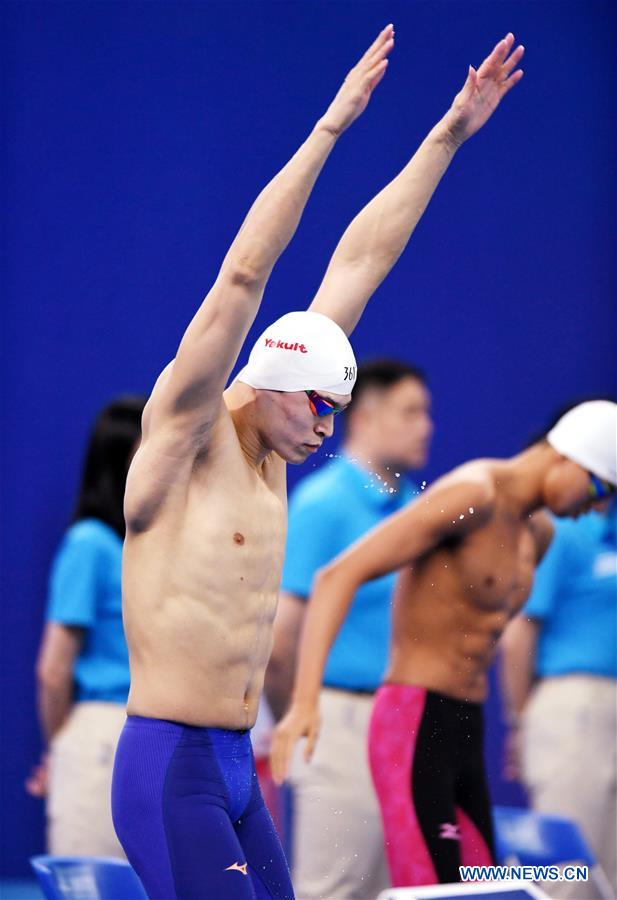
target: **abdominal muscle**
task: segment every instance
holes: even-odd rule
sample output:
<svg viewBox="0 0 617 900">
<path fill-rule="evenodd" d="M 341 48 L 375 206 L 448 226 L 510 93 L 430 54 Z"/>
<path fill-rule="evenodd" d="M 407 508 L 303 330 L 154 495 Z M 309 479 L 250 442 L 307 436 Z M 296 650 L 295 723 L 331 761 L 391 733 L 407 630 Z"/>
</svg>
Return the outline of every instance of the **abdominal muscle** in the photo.
<svg viewBox="0 0 617 900">
<path fill-rule="evenodd" d="M 129 627 L 131 652 L 131 686 L 127 713 L 171 720 L 193 725 L 238 729 L 251 728 L 255 722 L 265 670 L 271 647 L 272 613 L 277 600 L 275 595 L 249 599 L 238 597 L 229 599 L 245 611 L 245 615 L 230 617 L 218 617 L 195 608 L 207 606 L 190 598 L 178 598 L 162 607 L 148 622 L 147 632 Z"/>
<path fill-rule="evenodd" d="M 393 632 L 390 663 L 385 680 L 389 682 L 416 685 L 460 700 L 477 703 L 485 702 L 488 691 L 488 670 L 495 655 L 498 640 L 509 618 L 507 596 L 481 599 L 473 592 L 462 589 L 455 579 L 443 579 L 439 588 L 414 581 L 406 572 L 401 578 L 397 587 L 393 619 Z"/>
<path fill-rule="evenodd" d="M 465 647 L 455 648 L 448 648 L 426 645 L 420 646 L 416 643 L 406 648 L 404 643 L 399 641 L 397 646 L 393 646 L 390 666 L 386 675 L 385 682 L 407 684 L 425 688 L 464 701 L 478 703 L 484 702 L 488 693 L 487 671 L 494 654 L 494 647 L 485 641 L 484 653 L 471 655 L 465 652 Z"/>
<path fill-rule="evenodd" d="M 154 523 L 140 533 L 128 528 L 123 561 L 123 614 L 132 675 L 127 713 L 165 719 L 192 725 L 238 729 L 250 728 L 255 722 L 266 665 L 269 657 L 284 550 L 286 521 L 284 467 L 281 459 L 258 472 L 248 467 L 231 446 L 226 447 L 224 472 L 193 467 L 185 483 L 173 487 Z"/>
</svg>

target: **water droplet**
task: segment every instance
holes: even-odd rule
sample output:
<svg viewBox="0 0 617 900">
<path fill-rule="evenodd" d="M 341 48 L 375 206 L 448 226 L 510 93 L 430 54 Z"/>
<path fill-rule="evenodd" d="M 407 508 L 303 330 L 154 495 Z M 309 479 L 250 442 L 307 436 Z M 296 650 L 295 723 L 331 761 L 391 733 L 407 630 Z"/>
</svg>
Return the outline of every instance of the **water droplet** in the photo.
<svg viewBox="0 0 617 900">
<path fill-rule="evenodd" d="M 469 512 L 470 514 L 474 514 L 474 509 L 473 507 L 469 507 Z"/>
</svg>

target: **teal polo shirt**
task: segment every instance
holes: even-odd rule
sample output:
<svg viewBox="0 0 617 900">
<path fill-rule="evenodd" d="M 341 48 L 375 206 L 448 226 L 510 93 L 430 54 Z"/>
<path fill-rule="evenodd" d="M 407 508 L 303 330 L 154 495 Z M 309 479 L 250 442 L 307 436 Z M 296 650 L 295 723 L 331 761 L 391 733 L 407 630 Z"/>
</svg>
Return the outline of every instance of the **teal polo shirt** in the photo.
<svg viewBox="0 0 617 900">
<path fill-rule="evenodd" d="M 301 481 L 290 498 L 287 542 L 281 589 L 307 600 L 316 571 L 389 516 L 410 502 L 419 491 L 402 473 L 391 472 L 387 485 L 346 456 L 341 456 Z M 323 684 L 341 689 L 374 691 L 380 686 L 387 663 L 391 620 L 391 601 L 396 579 L 395 573 L 371 581 L 359 589 L 328 657 Z"/>
<path fill-rule="evenodd" d="M 577 520 L 555 519 L 555 536 L 537 571 L 531 595 L 524 609 L 524 614 L 541 622 L 537 652 L 536 672 L 541 677 L 575 674 L 587 674 L 617 678 L 617 502 L 613 501 L 608 515 L 591 512 Z"/>
<path fill-rule="evenodd" d="M 49 583 L 47 620 L 69 626 L 76 626 L 85 629 L 84 641 L 73 671 L 77 701 L 100 701 L 126 703 L 130 682 L 128 652 L 124 635 L 122 617 L 121 580 L 122 540 L 113 529 L 98 519 L 83 519 L 72 525 L 65 534 L 53 561 Z"/>
</svg>

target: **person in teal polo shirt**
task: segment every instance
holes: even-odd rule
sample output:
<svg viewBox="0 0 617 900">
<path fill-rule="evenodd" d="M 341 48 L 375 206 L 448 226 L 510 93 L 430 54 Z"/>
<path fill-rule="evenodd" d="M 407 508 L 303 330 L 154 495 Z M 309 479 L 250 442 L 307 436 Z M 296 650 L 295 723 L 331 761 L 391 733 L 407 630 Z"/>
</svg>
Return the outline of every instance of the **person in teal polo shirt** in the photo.
<svg viewBox="0 0 617 900">
<path fill-rule="evenodd" d="M 555 537 L 537 572 L 532 593 L 521 615 L 513 621 L 505 635 L 503 667 L 510 708 L 510 745 L 520 751 L 512 754 L 510 775 L 521 777 L 536 812 L 562 815 L 577 822 L 611 884 L 612 895 L 617 896 L 617 529 L 617 503 L 615 499 L 576 520 L 555 520 Z M 553 886 L 552 896 L 583 899 L 597 896 L 595 886 L 591 883 Z"/>
<path fill-rule="evenodd" d="M 140 426 L 145 397 L 122 397 L 110 403 L 99 413 L 90 438 L 76 510 L 73 519 L 56 552 L 50 574 L 46 621 L 37 664 L 39 718 L 48 752 L 26 785 L 32 794 L 46 797 L 48 851 L 55 855 L 124 856 L 111 822 L 110 797 L 111 776 L 116 744 L 126 716 L 125 710 L 130 681 L 128 655 L 122 624 L 121 565 L 124 531 L 123 501 L 127 471 L 140 437 Z"/>
<path fill-rule="evenodd" d="M 288 534 L 280 600 L 274 630 L 273 652 L 266 675 L 266 694 L 276 718 L 280 718 L 287 706 L 293 681 L 295 650 L 312 581 L 316 571 L 389 515 L 406 505 L 419 490 L 404 473 L 425 466 L 433 427 L 430 412 L 430 396 L 423 373 L 414 366 L 387 358 L 360 365 L 351 407 L 345 416 L 345 440 L 340 456 L 301 482 L 290 500 Z M 394 573 L 362 586 L 329 656 L 321 700 L 322 724 L 319 747 L 310 766 L 297 757 L 291 779 L 294 793 L 292 871 L 295 890 L 302 900 L 327 897 L 340 899 L 374 897 L 389 884 L 380 815 L 367 761 L 367 727 L 374 693 L 380 685 L 387 660 L 390 625 L 390 606 L 396 578 Z"/>
</svg>

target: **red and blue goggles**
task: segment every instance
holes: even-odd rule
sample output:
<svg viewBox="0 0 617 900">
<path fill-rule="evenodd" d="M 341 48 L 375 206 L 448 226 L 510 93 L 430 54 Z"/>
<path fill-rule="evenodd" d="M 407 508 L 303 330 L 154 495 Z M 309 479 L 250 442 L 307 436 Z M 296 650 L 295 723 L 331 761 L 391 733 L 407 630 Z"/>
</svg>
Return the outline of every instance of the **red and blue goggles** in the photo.
<svg viewBox="0 0 617 900">
<path fill-rule="evenodd" d="M 304 390 L 308 398 L 310 409 L 314 416 L 319 417 L 324 417 L 328 415 L 336 415 L 343 412 L 346 407 L 342 406 L 331 400 L 323 397 L 314 390 Z"/>
</svg>

